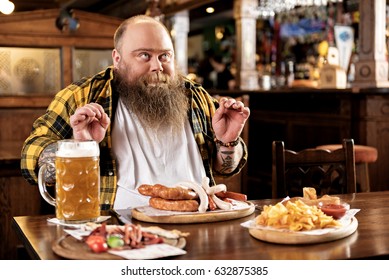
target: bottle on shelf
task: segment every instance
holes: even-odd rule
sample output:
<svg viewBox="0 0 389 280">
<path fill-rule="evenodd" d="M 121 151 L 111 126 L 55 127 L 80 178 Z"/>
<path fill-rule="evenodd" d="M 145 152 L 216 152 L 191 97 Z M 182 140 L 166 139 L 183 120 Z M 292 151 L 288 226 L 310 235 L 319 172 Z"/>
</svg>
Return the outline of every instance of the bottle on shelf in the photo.
<svg viewBox="0 0 389 280">
<path fill-rule="evenodd" d="M 292 61 L 288 61 L 288 66 L 287 77 L 286 79 L 287 85 L 289 88 L 292 87 L 295 77 L 294 70 L 294 62 Z"/>
</svg>

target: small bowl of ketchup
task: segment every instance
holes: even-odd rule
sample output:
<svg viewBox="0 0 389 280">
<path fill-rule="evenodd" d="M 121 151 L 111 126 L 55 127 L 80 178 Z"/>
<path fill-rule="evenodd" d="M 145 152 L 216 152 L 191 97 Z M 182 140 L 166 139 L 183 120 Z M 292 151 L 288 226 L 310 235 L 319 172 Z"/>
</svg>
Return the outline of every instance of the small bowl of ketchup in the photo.
<svg viewBox="0 0 389 280">
<path fill-rule="evenodd" d="M 340 203 L 342 204 L 325 204 L 320 206 L 320 208 L 326 215 L 331 216 L 335 219 L 339 219 L 343 217 L 349 209 L 350 208 L 349 204 L 345 203 Z"/>
</svg>

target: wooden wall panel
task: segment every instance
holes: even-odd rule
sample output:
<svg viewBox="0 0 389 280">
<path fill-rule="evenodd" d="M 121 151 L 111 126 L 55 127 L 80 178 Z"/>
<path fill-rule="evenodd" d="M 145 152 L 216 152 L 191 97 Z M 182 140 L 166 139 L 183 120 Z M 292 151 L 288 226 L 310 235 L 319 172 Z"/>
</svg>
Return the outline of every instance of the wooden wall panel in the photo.
<svg viewBox="0 0 389 280">
<path fill-rule="evenodd" d="M 0 138 L 2 142 L 12 141 L 23 142 L 31 132 L 32 125 L 34 120 L 45 112 L 45 109 L 15 109 L 8 108 L 6 109 L 0 109 L 0 128 L 1 126 L 0 134 Z"/>
<path fill-rule="evenodd" d="M 16 216 L 35 215 L 48 213 L 53 214 L 55 209 L 43 204 L 45 203 L 41 198 L 39 192 L 38 187 L 29 185 L 24 179 L 19 176 L 12 176 L 10 177 L 0 177 L 0 239 L 1 237 L 0 246 L 0 259 L 16 259 L 19 257 L 17 248 L 21 246 L 21 242 L 17 238 L 11 226 L 12 217 Z"/>
</svg>

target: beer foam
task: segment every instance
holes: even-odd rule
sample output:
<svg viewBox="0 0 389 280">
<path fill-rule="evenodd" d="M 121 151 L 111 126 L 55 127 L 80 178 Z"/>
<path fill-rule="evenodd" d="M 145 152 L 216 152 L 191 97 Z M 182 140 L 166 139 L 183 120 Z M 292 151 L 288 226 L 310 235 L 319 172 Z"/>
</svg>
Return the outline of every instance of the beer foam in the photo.
<svg viewBox="0 0 389 280">
<path fill-rule="evenodd" d="M 56 156 L 61 157 L 73 157 L 71 158 L 80 157 L 90 157 L 99 156 L 99 147 L 97 143 L 98 142 L 90 141 L 75 141 L 66 140 L 58 142 L 58 149 L 56 153 Z"/>
</svg>

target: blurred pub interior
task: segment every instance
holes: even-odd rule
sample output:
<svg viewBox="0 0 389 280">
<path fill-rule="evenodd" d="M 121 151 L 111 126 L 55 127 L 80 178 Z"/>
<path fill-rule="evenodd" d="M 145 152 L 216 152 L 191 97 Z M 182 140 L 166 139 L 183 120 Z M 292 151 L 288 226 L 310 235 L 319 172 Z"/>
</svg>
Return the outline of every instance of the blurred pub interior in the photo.
<svg viewBox="0 0 389 280">
<path fill-rule="evenodd" d="M 42 202 L 37 188 L 29 186 L 20 175 L 19 165 L 21 145 L 30 132 L 32 121 L 43 113 L 56 92 L 80 77 L 93 74 L 111 64 L 112 35 L 122 20 L 136 14 L 146 13 L 159 17 L 168 24 L 175 21 L 177 30 L 185 36 L 175 36 L 177 59 L 185 75 L 202 83 L 215 96 L 231 96 L 248 100 L 251 114 L 245 133 L 249 151 L 248 163 L 243 173 L 227 186 L 248 195 L 249 199 L 271 198 L 271 143 L 275 140 L 283 140 L 287 148 L 298 151 L 304 148 L 341 142 L 344 138 L 353 138 L 356 144 L 368 145 L 378 148 L 378 161 L 369 165 L 371 191 L 389 190 L 389 173 L 385 170 L 389 164 L 389 102 L 387 52 L 388 44 L 388 4 L 386 0 L 300 1 L 311 5 L 284 6 L 292 1 L 266 0 L 143 0 L 10 0 L 0 0 L 0 139 L 1 143 L 0 210 L 0 237 L 10 242 L 0 243 L 0 258 L 19 258 L 21 253 L 14 250 L 19 242 L 13 234 L 10 221 L 13 216 L 50 213 L 54 210 Z M 339 47 L 339 39 L 348 42 L 346 55 L 342 55 L 343 64 L 330 62 L 329 51 Z M 232 75 L 234 83 L 222 87 L 218 80 L 229 76 L 219 74 L 226 71 Z M 5 1 L 15 9 L 9 15 L 1 6 Z M 335 33 L 337 27 L 348 28 L 337 38 Z M 205 12 L 210 6 L 215 10 L 211 13 Z M 189 29 L 185 30 L 186 21 Z"/>
<path fill-rule="evenodd" d="M 354 33 L 354 42 L 351 61 L 357 60 L 359 10 L 358 9 L 358 0 L 330 1 L 299 1 L 302 2 L 315 2 L 326 3 L 326 5 L 310 5 L 296 6 L 291 9 L 284 9 L 271 16 L 264 14 L 259 14 L 256 23 L 256 48 L 254 56 L 260 85 L 262 87 L 262 76 L 271 76 L 270 87 L 277 87 L 290 86 L 294 79 L 308 80 L 316 83 L 319 77 L 318 70 L 322 62 L 323 56 L 319 54 L 319 47 L 325 52 L 327 47 L 335 45 L 334 30 L 334 24 L 343 24 L 352 26 Z M 151 2 L 156 2 L 161 13 L 165 12 L 166 18 L 179 11 L 185 9 L 189 11 L 189 22 L 187 61 L 187 71 L 190 76 L 202 83 L 204 78 L 200 74 L 200 66 L 209 54 L 217 56 L 220 62 L 224 63 L 234 76 L 236 73 L 236 28 L 233 12 L 234 0 L 200 1 L 158 1 L 146 0 L 142 1 L 126 0 L 109 1 L 93 0 L 42 0 L 36 1 L 14 0 L 14 13 L 22 13 L 44 9 L 59 9 L 67 11 L 78 10 L 110 16 L 121 19 L 137 14 L 146 12 Z M 353 66 L 351 62 L 351 72 L 347 68 L 348 80 L 353 81 Z M 213 84 L 204 84 L 208 89 L 217 87 L 217 82 L 213 76 Z M 263 6 L 267 5 L 271 6 L 272 1 L 260 0 L 258 4 Z M 275 6 L 282 6 L 284 1 L 273 1 Z M 207 8 L 214 8 L 212 13 L 207 12 Z"/>
</svg>

